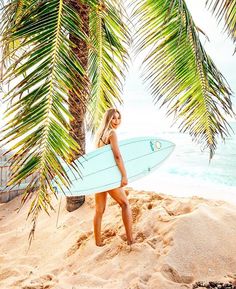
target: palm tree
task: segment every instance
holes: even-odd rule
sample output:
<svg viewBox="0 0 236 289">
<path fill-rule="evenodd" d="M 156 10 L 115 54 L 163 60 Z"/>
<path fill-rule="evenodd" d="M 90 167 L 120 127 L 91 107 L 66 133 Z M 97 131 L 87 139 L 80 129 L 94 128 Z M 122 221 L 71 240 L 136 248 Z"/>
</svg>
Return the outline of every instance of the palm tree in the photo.
<svg viewBox="0 0 236 289">
<path fill-rule="evenodd" d="M 29 213 L 33 221 L 32 236 L 34 231 L 38 214 L 43 209 L 49 214 L 52 196 L 56 194 L 51 184 L 52 177 L 58 175 L 58 186 L 62 183 L 69 187 L 70 182 L 60 159 L 65 160 L 68 164 L 75 165 L 73 161 L 77 156 L 83 153 L 84 138 L 82 121 L 86 120 L 87 127 L 93 134 L 103 113 L 107 108 L 121 101 L 122 86 L 128 57 L 127 49 L 130 43 L 130 35 L 132 31 L 125 18 L 125 10 L 122 1 L 104 0 L 81 0 L 77 6 L 73 5 L 78 1 L 60 0 L 12 0 L 3 6 L 1 29 L 2 34 L 3 66 L 4 70 L 2 82 L 11 82 L 11 87 L 4 100 L 12 104 L 6 114 L 9 119 L 4 131 L 3 145 L 13 143 L 10 150 L 16 150 L 12 159 L 13 174 L 10 184 L 17 183 L 35 172 L 37 176 L 28 187 L 23 198 L 23 203 L 31 197 L 33 198 Z M 143 0 L 134 2 L 132 19 L 138 26 L 134 39 L 136 52 L 150 50 L 144 61 L 143 77 L 150 85 L 151 92 L 156 102 L 161 101 L 161 105 L 168 105 L 167 114 L 175 114 L 175 119 L 181 121 L 180 131 L 189 132 L 193 138 L 209 149 L 211 159 L 216 148 L 218 134 L 223 140 L 229 133 L 229 125 L 226 119 L 227 115 L 234 116 L 230 97 L 231 91 L 223 76 L 205 51 L 199 39 L 199 31 L 194 22 L 184 0 Z M 208 0 L 206 4 L 210 7 L 220 20 L 225 21 L 225 28 L 235 42 L 235 13 L 236 1 L 226 1 Z M 89 21 L 88 31 L 82 26 Z M 86 8 L 83 13 L 81 7 Z"/>
<path fill-rule="evenodd" d="M 79 144 L 80 150 L 79 154 L 75 152 L 75 156 L 73 160 L 77 159 L 79 156 L 85 154 L 85 124 L 86 104 L 89 98 L 88 86 L 84 85 L 83 87 L 79 88 L 79 93 L 83 100 L 79 97 L 72 91 L 69 91 L 69 99 L 68 97 L 69 105 L 69 110 L 73 118 L 70 122 L 71 129 L 70 130 L 71 135 L 76 141 Z M 77 57 L 82 65 L 86 72 L 87 71 L 88 63 L 88 43 L 83 39 L 81 39 L 70 33 L 69 38 L 74 45 L 71 49 Z M 87 36 L 89 36 L 89 6 L 88 4 L 73 0 L 70 0 L 70 3 L 74 10 L 81 20 L 81 28 L 83 32 Z M 66 199 L 67 203 L 66 207 L 69 212 L 73 211 L 79 207 L 83 204 L 85 200 L 85 196 L 75 196 L 71 197 L 67 196 Z M 86 74 L 84 77 L 84 83 L 90 83 Z"/>
<path fill-rule="evenodd" d="M 74 94 L 69 91 L 69 110 L 74 119 L 70 122 L 72 135 L 79 145 L 80 147 L 80 152 L 75 155 L 75 159 L 79 156 L 85 154 L 85 124 L 86 104 L 89 102 L 89 77 L 92 82 L 91 99 L 91 107 L 92 123 L 100 120 L 101 114 L 108 108 L 115 105 L 112 101 L 112 94 L 107 99 L 107 103 L 103 102 L 103 108 L 99 109 L 93 106 L 97 103 L 97 97 L 101 98 L 102 94 L 106 95 L 110 89 L 110 93 L 116 93 L 118 98 L 120 94 L 118 90 L 117 92 L 116 85 L 118 78 L 115 74 L 114 68 L 112 68 L 107 57 L 106 53 L 112 52 L 111 54 L 116 51 L 116 56 L 124 57 L 127 53 L 123 46 L 119 42 L 123 38 L 122 33 L 128 41 L 129 38 L 125 26 L 115 14 L 111 18 L 111 13 L 117 13 L 113 6 L 109 11 L 104 4 L 98 2 L 96 6 L 90 9 L 90 5 L 78 1 L 70 0 L 70 2 L 79 17 L 81 21 L 83 32 L 88 36 L 90 35 L 92 43 L 89 51 L 87 42 L 82 39 L 78 39 L 77 37 L 70 34 L 71 41 L 77 46 L 71 48 L 80 61 L 84 69 L 88 72 L 90 77 L 85 76 L 85 81 L 88 85 L 84 85 L 80 91 L 83 101 Z M 67 197 L 67 210 L 72 211 L 82 205 L 85 199 L 85 196 L 75 196 L 73 197 Z M 108 75 L 110 84 L 104 89 L 103 85 Z M 120 24 L 119 29 L 112 28 L 112 22 L 107 22 L 109 21 L 115 21 L 116 25 Z M 106 49 L 106 52 L 100 49 L 105 42 L 109 45 Z M 104 22 L 104 13 L 110 13 L 110 18 L 106 17 L 107 23 Z M 114 34 L 115 30 L 120 39 L 112 39 Z M 103 62 L 111 68 L 105 69 Z M 122 73 L 121 68 L 116 67 L 121 75 Z M 123 59 L 119 63 L 125 63 Z M 100 71 L 100 78 L 97 77 Z M 88 61 L 90 66 L 88 71 Z M 106 77 L 104 73 L 109 73 Z M 96 86 L 100 86 L 99 91 Z M 111 25 L 110 29 L 108 25 Z M 98 65 L 100 62 L 100 68 Z"/>
</svg>

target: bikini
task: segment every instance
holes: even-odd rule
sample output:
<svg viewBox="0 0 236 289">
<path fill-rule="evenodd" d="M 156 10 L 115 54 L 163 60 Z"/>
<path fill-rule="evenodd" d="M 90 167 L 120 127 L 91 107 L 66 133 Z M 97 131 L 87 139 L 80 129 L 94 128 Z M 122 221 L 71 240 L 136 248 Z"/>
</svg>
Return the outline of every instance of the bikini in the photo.
<svg viewBox="0 0 236 289">
<path fill-rule="evenodd" d="M 103 144 L 108 145 L 109 143 L 110 142 L 106 143 L 104 142 L 101 136 L 100 139 L 101 140 Z M 111 132 L 110 131 L 110 133 L 111 133 Z M 110 134 L 109 135 L 110 137 Z M 108 138 L 109 140 L 109 137 Z"/>
<path fill-rule="evenodd" d="M 102 140 L 102 136 L 100 139 L 103 143 L 103 144 L 108 145 L 110 143 L 106 143 Z"/>
</svg>

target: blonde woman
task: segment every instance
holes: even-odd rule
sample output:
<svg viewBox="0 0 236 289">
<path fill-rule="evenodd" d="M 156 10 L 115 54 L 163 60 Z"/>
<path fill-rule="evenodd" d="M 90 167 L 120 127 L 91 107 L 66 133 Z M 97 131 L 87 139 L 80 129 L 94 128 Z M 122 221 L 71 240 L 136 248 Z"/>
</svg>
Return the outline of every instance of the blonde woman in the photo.
<svg viewBox="0 0 236 289">
<path fill-rule="evenodd" d="M 102 217 L 105 210 L 106 203 L 107 197 L 107 193 L 119 204 L 122 210 L 122 217 L 125 228 L 127 238 L 127 242 L 130 246 L 133 242 L 132 231 L 132 215 L 128 200 L 123 187 L 127 185 L 128 181 L 126 172 L 124 164 L 119 148 L 117 139 L 116 130 L 121 122 L 121 115 L 119 111 L 115 108 L 111 108 L 106 111 L 104 115 L 100 126 L 96 134 L 95 143 L 96 147 L 98 148 L 102 146 L 110 144 L 116 163 L 120 171 L 121 175 L 121 182 L 120 187 L 107 191 L 95 194 L 95 206 L 94 227 L 94 231 L 95 241 L 97 246 L 103 246 L 104 244 L 101 237 L 101 227 Z"/>
</svg>

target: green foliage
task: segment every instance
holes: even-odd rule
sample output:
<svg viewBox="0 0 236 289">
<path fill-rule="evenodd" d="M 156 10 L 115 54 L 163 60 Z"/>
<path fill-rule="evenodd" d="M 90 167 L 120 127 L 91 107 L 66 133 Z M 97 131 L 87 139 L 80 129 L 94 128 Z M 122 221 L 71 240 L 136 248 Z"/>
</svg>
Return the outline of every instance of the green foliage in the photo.
<svg viewBox="0 0 236 289">
<path fill-rule="evenodd" d="M 3 82 L 13 79 L 12 86 L 5 98 L 11 105 L 5 116 L 10 118 L 4 129 L 4 136 L 3 145 L 11 144 L 14 151 L 12 159 L 12 166 L 13 174 L 9 184 L 17 184 L 34 173 L 35 177 L 28 187 L 24 195 L 23 202 L 33 196 L 33 200 L 29 212 L 33 217 L 34 226 L 38 214 L 42 208 L 47 212 L 51 205 L 51 197 L 54 193 L 51 183 L 52 178 L 57 175 L 59 180 L 67 186 L 71 184 L 61 163 L 60 158 L 64 159 L 69 163 L 72 158 L 73 151 L 79 151 L 78 145 L 69 134 L 71 116 L 68 110 L 67 96 L 68 90 L 73 91 L 80 99 L 79 88 L 86 84 L 81 81 L 85 72 L 77 57 L 72 51 L 73 44 L 68 38 L 69 33 L 86 40 L 80 28 L 80 20 L 69 4 L 61 0 L 39 1 L 34 0 L 26 9 L 21 10 L 16 22 L 14 17 L 4 23 L 1 28 L 5 47 L 9 47 L 10 43 L 21 43 L 13 49 L 5 49 L 4 60 L 10 63 L 4 73 Z M 11 13 L 10 6 L 6 6 L 5 13 Z M 17 60 L 11 56 L 17 54 Z M 15 15 L 19 12 L 16 8 Z"/>
<path fill-rule="evenodd" d="M 91 46 L 89 52 L 89 76 L 91 83 L 91 91 L 89 107 L 90 111 L 88 121 L 89 127 L 92 131 L 94 133 L 97 128 L 102 116 L 107 109 L 116 105 L 116 101 L 121 103 L 122 81 L 125 77 L 124 73 L 127 66 L 127 60 L 128 54 L 127 50 L 130 40 L 130 36 L 128 32 L 127 25 L 125 24 L 121 15 L 119 7 L 117 7 L 110 1 L 106 0 L 91 9 L 90 18 L 90 40 Z"/>
<path fill-rule="evenodd" d="M 236 40 L 236 0 L 206 0 L 206 5 L 212 10 L 213 14 L 215 14 L 219 22 L 224 22 L 225 28 L 225 30 L 232 39 L 234 43 Z"/>
<path fill-rule="evenodd" d="M 197 29 L 184 1 L 164 0 L 146 0 L 138 5 L 133 15 L 134 18 L 139 20 L 140 26 L 137 33 L 136 41 L 137 43 L 136 48 L 138 52 L 149 49 L 149 52 L 144 61 L 145 66 L 143 74 L 150 85 L 150 89 L 155 101 L 155 102 L 162 101 L 161 106 L 168 105 L 168 115 L 173 114 L 175 117 L 175 121 L 180 121 L 179 127 L 182 132 L 189 132 L 193 139 L 201 143 L 210 149 L 210 158 L 212 158 L 216 148 L 218 134 L 224 139 L 229 133 L 229 125 L 226 119 L 226 115 L 233 116 L 232 105 L 230 98 L 231 91 L 223 76 L 218 70 L 212 60 L 205 51 L 200 41 Z"/>
</svg>

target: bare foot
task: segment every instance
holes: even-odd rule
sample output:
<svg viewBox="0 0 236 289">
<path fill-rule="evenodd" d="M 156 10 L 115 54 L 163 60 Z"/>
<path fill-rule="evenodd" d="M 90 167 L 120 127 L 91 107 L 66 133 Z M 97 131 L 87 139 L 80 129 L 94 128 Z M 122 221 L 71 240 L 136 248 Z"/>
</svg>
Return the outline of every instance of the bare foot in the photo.
<svg viewBox="0 0 236 289">
<path fill-rule="evenodd" d="M 106 244 L 102 242 L 98 243 L 96 243 L 96 246 L 101 247 L 105 246 Z"/>
<path fill-rule="evenodd" d="M 127 252 L 131 252 L 132 250 L 132 245 L 135 243 L 132 241 L 127 241 L 127 243 L 126 248 Z"/>
<path fill-rule="evenodd" d="M 134 240 L 127 240 L 127 244 L 130 245 L 132 245 L 134 242 Z"/>
</svg>

